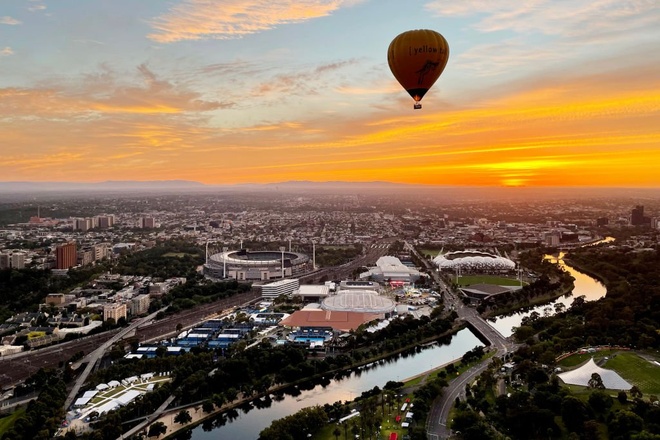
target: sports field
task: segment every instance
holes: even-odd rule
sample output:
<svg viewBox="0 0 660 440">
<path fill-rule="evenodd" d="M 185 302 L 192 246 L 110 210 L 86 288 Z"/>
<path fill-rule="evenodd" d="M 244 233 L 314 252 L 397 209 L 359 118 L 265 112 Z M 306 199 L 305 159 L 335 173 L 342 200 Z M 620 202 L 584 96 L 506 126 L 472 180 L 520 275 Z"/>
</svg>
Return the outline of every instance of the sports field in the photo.
<svg viewBox="0 0 660 440">
<path fill-rule="evenodd" d="M 468 276 L 462 276 L 458 277 L 458 286 L 467 286 L 475 284 L 488 284 L 506 286 L 516 286 L 520 285 L 520 281 L 514 278 L 509 278 L 496 276 L 486 275 L 472 275 Z"/>
</svg>

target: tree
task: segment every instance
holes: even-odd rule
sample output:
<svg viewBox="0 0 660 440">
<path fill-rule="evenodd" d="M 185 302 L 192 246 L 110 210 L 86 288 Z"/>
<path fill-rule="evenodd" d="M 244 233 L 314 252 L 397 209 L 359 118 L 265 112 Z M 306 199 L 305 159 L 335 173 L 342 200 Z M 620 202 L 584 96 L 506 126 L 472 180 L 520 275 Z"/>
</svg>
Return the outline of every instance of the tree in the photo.
<svg viewBox="0 0 660 440">
<path fill-rule="evenodd" d="M 618 411 L 614 416 L 608 425 L 608 429 L 612 439 L 629 439 L 632 434 L 642 431 L 643 425 L 643 419 L 635 413 L 628 411 Z"/>
<path fill-rule="evenodd" d="M 590 394 L 588 401 L 589 404 L 597 414 L 604 414 L 613 404 L 613 399 L 605 392 L 601 390 L 596 390 Z"/>
<path fill-rule="evenodd" d="M 629 391 L 631 396 L 634 398 L 639 398 L 640 400 L 643 396 L 643 394 L 640 389 L 636 386 L 633 386 Z"/>
<path fill-rule="evenodd" d="M 622 390 L 621 392 L 620 390 L 617 396 L 617 400 L 622 404 L 626 404 L 628 400 L 626 392 Z"/>
<path fill-rule="evenodd" d="M 580 432 L 583 430 L 583 425 L 587 418 L 587 411 L 583 402 L 574 396 L 567 396 L 562 400 L 561 409 L 561 415 L 564 422 L 569 431 Z"/>
<path fill-rule="evenodd" d="M 593 372 L 595 373 L 592 373 L 591 377 L 588 382 L 588 386 L 591 388 L 601 389 L 605 389 L 602 379 L 599 373 Z"/>
<path fill-rule="evenodd" d="M 202 408 L 205 413 L 211 413 L 215 408 L 215 406 L 212 400 L 208 399 L 210 400 L 206 400 L 202 405 Z"/>
<path fill-rule="evenodd" d="M 339 436 L 341 435 L 341 431 L 338 426 L 333 430 L 333 434 L 336 440 L 338 440 Z"/>
<path fill-rule="evenodd" d="M 183 425 L 188 423 L 192 421 L 192 418 L 187 410 L 181 410 L 174 418 L 174 422 Z"/>
<path fill-rule="evenodd" d="M 167 428 L 165 424 L 162 422 L 154 422 L 149 428 L 148 433 L 148 437 L 158 437 L 163 434 L 167 433 Z"/>
</svg>

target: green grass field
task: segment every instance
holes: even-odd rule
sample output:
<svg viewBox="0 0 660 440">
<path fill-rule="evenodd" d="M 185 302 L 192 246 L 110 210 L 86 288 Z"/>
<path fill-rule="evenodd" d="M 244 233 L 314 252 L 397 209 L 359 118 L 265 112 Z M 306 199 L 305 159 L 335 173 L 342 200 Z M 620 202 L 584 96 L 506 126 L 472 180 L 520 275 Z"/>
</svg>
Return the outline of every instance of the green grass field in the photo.
<svg viewBox="0 0 660 440">
<path fill-rule="evenodd" d="M 435 258 L 439 253 L 442 249 L 443 248 L 420 248 L 419 247 L 418 252 L 423 255 L 429 255 L 433 258 Z"/>
<path fill-rule="evenodd" d="M 25 409 L 21 409 L 9 415 L 0 418 L 0 436 L 2 436 L 7 430 L 11 428 L 16 420 L 20 417 L 25 414 Z"/>
<path fill-rule="evenodd" d="M 558 366 L 571 369 L 581 365 L 592 357 L 596 363 L 606 357 L 609 358 L 601 367 L 615 371 L 622 377 L 631 384 L 636 386 L 646 395 L 651 394 L 660 395 L 660 366 L 656 365 L 641 357 L 634 352 L 606 350 L 594 353 L 587 353 L 574 355 L 559 362 Z"/>
<path fill-rule="evenodd" d="M 608 360 L 603 367 L 614 370 L 630 383 L 637 386 L 645 395 L 651 394 L 660 395 L 660 366 L 654 364 L 632 352 L 620 352 Z"/>
<path fill-rule="evenodd" d="M 516 286 L 520 285 L 520 281 L 516 279 L 512 278 L 500 277 L 496 276 L 484 275 L 475 275 L 473 276 L 462 276 L 458 278 L 458 282 L 459 286 L 467 286 L 475 284 L 487 284 L 507 286 Z"/>
<path fill-rule="evenodd" d="M 173 258 L 181 258 L 187 255 L 189 255 L 194 257 L 197 255 L 187 253 L 179 252 L 169 252 L 164 254 L 163 253 L 162 257 Z"/>
<path fill-rule="evenodd" d="M 597 364 L 600 359 L 605 357 L 609 357 L 616 353 L 620 353 L 616 351 L 606 350 L 593 353 L 589 353 L 579 354 L 573 355 L 559 362 L 558 364 L 560 367 L 567 368 L 571 369 L 580 365 L 587 361 L 592 357 Z"/>
</svg>

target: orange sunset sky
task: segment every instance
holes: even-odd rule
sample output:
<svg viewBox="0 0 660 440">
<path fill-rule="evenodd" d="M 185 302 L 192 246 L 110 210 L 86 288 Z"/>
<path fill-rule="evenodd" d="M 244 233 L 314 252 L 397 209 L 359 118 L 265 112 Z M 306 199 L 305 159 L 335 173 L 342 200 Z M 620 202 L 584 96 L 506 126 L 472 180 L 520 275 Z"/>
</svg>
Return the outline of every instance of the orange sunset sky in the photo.
<svg viewBox="0 0 660 440">
<path fill-rule="evenodd" d="M 660 187 L 660 3 L 655 1 L 511 0 L 418 1 L 382 0 L 174 0 L 114 1 L 33 0 L 4 2 L 0 18 L 0 181 L 192 180 L 210 184 L 262 183 L 295 180 L 385 181 L 435 185 Z M 387 65 L 387 46 L 398 33 L 419 27 L 442 32 L 450 46 L 450 59 L 441 78 L 423 99 L 423 110 L 413 110 L 411 98 L 394 79 Z"/>
</svg>

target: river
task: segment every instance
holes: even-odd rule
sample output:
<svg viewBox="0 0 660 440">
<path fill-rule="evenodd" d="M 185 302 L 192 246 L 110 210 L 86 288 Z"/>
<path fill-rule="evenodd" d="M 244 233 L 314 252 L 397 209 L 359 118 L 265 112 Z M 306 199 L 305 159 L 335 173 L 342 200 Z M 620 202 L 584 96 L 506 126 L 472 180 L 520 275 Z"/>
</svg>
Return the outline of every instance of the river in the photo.
<svg viewBox="0 0 660 440">
<path fill-rule="evenodd" d="M 287 396 L 281 401 L 273 400 L 271 407 L 260 409 L 253 409 L 246 414 L 240 410 L 237 418 L 223 426 L 215 428 L 211 431 L 204 431 L 201 425 L 193 429 L 191 439 L 196 440 L 226 439 L 239 440 L 253 440 L 258 438 L 259 432 L 270 425 L 272 421 L 292 414 L 305 407 L 340 401 L 352 400 L 362 393 L 377 386 L 381 388 L 389 381 L 398 381 L 414 376 L 461 357 L 465 352 L 483 344 L 467 329 L 463 329 L 453 336 L 449 344 L 442 345 L 434 344 L 416 353 L 387 362 L 353 373 L 349 376 L 339 380 L 333 380 L 325 387 L 318 385 L 311 390 L 303 391 L 297 397 Z"/>
<path fill-rule="evenodd" d="M 557 264 L 574 277 L 574 287 L 570 295 L 561 297 L 551 302 L 505 316 L 489 319 L 489 323 L 505 337 L 511 336 L 513 332 L 513 328 L 519 326 L 524 318 L 536 312 L 543 316 L 549 316 L 555 313 L 555 306 L 562 303 L 565 308 L 569 308 L 574 299 L 580 296 L 584 296 L 586 301 L 593 301 L 605 296 L 606 292 L 605 286 L 597 280 L 567 265 L 563 259 L 566 253 L 562 252 L 558 255 L 546 255 L 545 258 Z M 584 246 L 591 246 L 614 241 L 613 237 L 608 237 L 604 239 Z"/>
<path fill-rule="evenodd" d="M 484 345 L 466 328 L 453 336 L 449 344 L 441 345 L 435 344 L 419 352 L 354 373 L 340 380 L 332 380 L 328 386 L 318 385 L 310 390 L 301 391 L 296 397 L 286 395 L 281 401 L 273 400 L 269 408 L 253 409 L 246 413 L 238 409 L 238 417 L 206 432 L 201 425 L 192 430 L 191 440 L 231 439 L 236 440 L 253 440 L 258 438 L 259 432 L 268 426 L 275 420 L 292 414 L 305 407 L 354 399 L 362 393 L 376 386 L 383 387 L 388 380 L 402 380 L 419 374 L 461 357 L 467 351 L 477 346 Z M 541 314 L 554 314 L 557 302 L 569 307 L 575 297 L 583 295 L 590 301 L 598 299 L 605 295 L 606 289 L 600 282 L 570 267 L 563 262 L 564 252 L 557 256 L 546 255 L 575 278 L 572 295 L 556 299 L 550 303 L 504 317 L 495 318 L 488 322 L 506 337 L 511 336 L 513 327 L 520 325 L 522 319 L 535 311 Z M 613 241 L 610 237 L 590 245 Z"/>
</svg>

